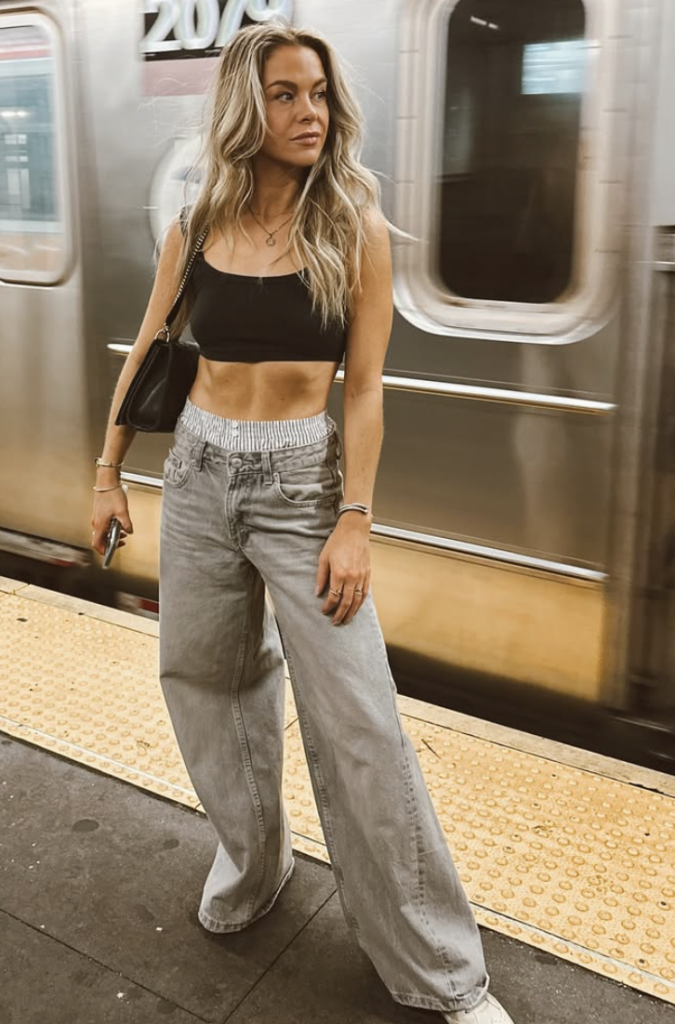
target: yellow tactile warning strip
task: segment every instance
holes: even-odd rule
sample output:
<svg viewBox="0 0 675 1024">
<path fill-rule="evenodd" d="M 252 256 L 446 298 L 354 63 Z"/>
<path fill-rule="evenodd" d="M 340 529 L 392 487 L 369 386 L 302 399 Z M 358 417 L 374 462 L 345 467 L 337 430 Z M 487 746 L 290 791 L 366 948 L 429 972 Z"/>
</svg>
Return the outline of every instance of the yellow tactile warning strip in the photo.
<svg viewBox="0 0 675 1024">
<path fill-rule="evenodd" d="M 431 793 L 479 923 L 675 1004 L 675 781 L 671 777 L 588 754 L 401 697 L 404 724 L 417 749 Z M 157 626 L 146 620 L 0 579 L 0 726 L 2 730 L 193 807 L 199 807 L 177 750 L 157 681 Z M 295 712 L 288 696 L 285 795 L 297 850 L 328 860 L 311 790 Z"/>
</svg>

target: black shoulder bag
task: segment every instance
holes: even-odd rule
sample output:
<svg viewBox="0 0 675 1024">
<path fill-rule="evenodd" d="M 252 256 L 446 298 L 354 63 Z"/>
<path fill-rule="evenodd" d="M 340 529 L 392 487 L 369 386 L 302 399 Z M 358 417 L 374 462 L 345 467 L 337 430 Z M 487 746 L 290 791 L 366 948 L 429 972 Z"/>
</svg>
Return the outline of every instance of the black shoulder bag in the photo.
<svg viewBox="0 0 675 1024">
<path fill-rule="evenodd" d="M 171 326 L 177 315 L 197 257 L 208 233 L 207 227 L 198 238 L 173 304 L 164 324 L 153 340 L 124 397 L 115 421 L 117 426 L 129 426 L 140 432 L 172 432 L 183 408 L 196 375 L 199 356 L 198 349 L 171 337 Z"/>
</svg>

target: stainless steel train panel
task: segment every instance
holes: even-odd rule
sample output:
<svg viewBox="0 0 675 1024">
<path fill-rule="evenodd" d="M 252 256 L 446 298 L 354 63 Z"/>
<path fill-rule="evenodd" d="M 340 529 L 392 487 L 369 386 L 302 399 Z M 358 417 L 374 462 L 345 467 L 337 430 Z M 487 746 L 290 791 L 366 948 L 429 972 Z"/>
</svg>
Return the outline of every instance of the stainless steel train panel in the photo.
<svg viewBox="0 0 675 1024">
<path fill-rule="evenodd" d="M 385 539 L 373 547 L 374 594 L 380 616 L 387 627 L 390 645 L 405 652 L 408 665 L 416 654 L 422 664 L 450 665 L 456 670 L 502 679 L 508 665 L 508 680 L 592 704 L 603 700 L 604 629 L 607 605 L 601 584 L 572 581 L 560 575 L 468 557 L 443 557 L 439 550 Z"/>
<path fill-rule="evenodd" d="M 617 380 L 623 334 L 621 306 L 616 302 L 619 284 L 618 223 L 630 200 L 631 156 L 626 121 L 641 114 L 634 106 L 634 81 L 639 72 L 639 36 L 623 18 L 627 8 L 616 3 L 590 2 L 585 5 L 591 40 L 601 55 L 586 99 L 579 156 L 579 181 L 587 199 L 577 226 L 577 246 L 588 246 L 580 306 L 573 298 L 547 308 L 462 300 L 430 282 L 426 291 L 415 286 L 430 270 L 433 225 L 438 224 L 439 136 L 439 94 L 444 90 L 445 70 L 438 56 L 449 17 L 457 8 L 455 0 L 442 0 L 430 6 L 402 2 L 397 9 L 397 54 L 390 71 L 390 94 L 395 96 L 397 148 L 376 154 L 378 171 L 395 182 L 389 214 L 419 242 L 398 241 L 395 250 L 397 315 L 386 372 L 463 386 L 477 384 L 483 400 L 462 401 L 386 395 L 386 438 L 378 484 L 377 512 L 387 522 L 407 523 L 406 529 L 489 547 L 507 548 L 526 563 L 529 555 L 606 570 L 611 563 L 612 498 L 617 451 Z M 546 414 L 500 405 L 497 392 L 508 391 L 553 397 L 595 400 L 606 414 L 581 420 L 569 411 Z M 555 672 L 541 663 L 536 630 L 522 632 L 522 602 L 501 605 L 499 630 L 520 637 L 524 661 L 539 666 L 541 686 L 553 685 Z M 599 638 L 591 659 L 595 668 L 574 692 L 586 687 L 595 700 L 608 694 L 596 656 L 603 647 L 607 596 L 601 588 L 592 592 Z M 491 593 L 500 593 L 501 567 L 481 562 L 484 606 L 491 607 Z M 476 602 L 470 633 L 478 665 L 478 636 L 488 640 L 490 619 Z M 423 597 L 427 580 L 417 573 L 400 602 L 410 602 L 410 622 L 419 621 L 412 611 Z M 445 655 L 452 664 L 466 629 L 456 630 L 450 615 L 446 625 Z M 573 615 L 556 616 L 558 634 L 569 649 L 578 642 Z M 518 677 L 516 661 L 499 643 L 501 674 Z M 585 608 L 588 594 L 571 586 L 564 600 Z M 573 314 L 579 318 L 574 330 L 562 326 Z M 434 646 L 424 627 L 420 646 Z M 627 699 L 626 690 L 612 695 L 618 704 Z M 558 578 L 552 592 L 561 593 L 566 584 Z M 645 5 L 640 11 L 654 21 L 654 12 Z"/>
<path fill-rule="evenodd" d="M 386 442 L 382 455 L 376 517 L 381 522 L 421 532 L 494 547 L 605 570 L 607 559 L 612 433 L 611 419 L 507 404 L 488 400 L 465 400 L 404 392 L 386 393 Z"/>
<path fill-rule="evenodd" d="M 623 298 L 620 325 L 620 348 L 615 387 L 618 410 L 613 469 L 612 508 L 609 572 L 611 579 L 612 613 L 607 622 L 604 702 L 627 711 L 638 706 L 641 698 L 631 681 L 630 652 L 641 598 L 639 570 L 645 538 L 644 525 L 640 520 L 644 505 L 645 487 L 652 488 L 643 471 L 648 454 L 650 433 L 655 427 L 655 382 L 660 360 L 660 327 L 654 296 L 653 176 L 659 165 L 655 159 L 659 128 L 654 101 L 658 86 L 659 60 L 669 49 L 660 45 L 664 30 L 673 26 L 663 20 L 666 6 L 658 0 L 643 0 L 625 7 L 625 26 L 635 44 L 629 94 L 630 104 L 629 188 L 625 226 L 623 231 L 625 255 L 622 272 Z"/>
<path fill-rule="evenodd" d="M 76 131 L 77 91 L 72 72 L 72 41 L 76 38 L 73 8 L 67 3 L 0 3 L 0 40 L 2 44 L 0 83 L 9 88 L 2 100 L 2 220 L 0 224 L 0 347 L 2 354 L 0 397 L 2 421 L 0 521 L 3 528 L 81 545 L 87 534 L 90 496 L 84 471 L 89 442 L 85 355 L 83 351 L 82 284 L 79 257 L 79 184 Z"/>
<path fill-rule="evenodd" d="M 645 391 L 648 397 L 648 411 L 641 434 L 641 465 L 633 611 L 631 622 L 628 673 L 639 696 L 641 714 L 662 717 L 673 727 L 675 721 L 675 229 L 669 228 L 659 232 L 656 241 L 658 259 L 651 324 L 650 364 L 646 376 Z"/>
<path fill-rule="evenodd" d="M 656 111 L 654 141 L 655 151 L 651 222 L 656 225 L 675 225 L 675 133 L 672 128 L 675 123 L 675 5 L 666 1 L 662 8 L 663 28 L 660 36 L 659 75 L 656 93 Z"/>
</svg>

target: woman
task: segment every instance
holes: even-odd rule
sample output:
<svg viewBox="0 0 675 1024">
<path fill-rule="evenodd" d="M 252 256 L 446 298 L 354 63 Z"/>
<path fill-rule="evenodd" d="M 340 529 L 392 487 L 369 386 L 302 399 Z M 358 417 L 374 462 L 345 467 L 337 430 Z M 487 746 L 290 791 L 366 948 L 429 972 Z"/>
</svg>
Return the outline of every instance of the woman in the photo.
<svg viewBox="0 0 675 1024">
<path fill-rule="evenodd" d="M 118 516 L 127 535 L 133 530 L 118 471 L 133 434 L 113 425 L 115 412 L 152 338 L 161 327 L 196 240 L 207 225 L 210 230 L 194 268 L 191 325 L 201 351 L 198 372 L 165 465 L 160 561 L 160 668 L 162 685 L 182 754 L 220 842 L 198 912 L 203 927 L 214 932 L 237 931 L 269 911 L 293 870 L 291 839 L 281 794 L 285 652 L 322 825 L 346 919 L 393 996 L 402 1004 L 436 1010 L 454 1024 L 509 1024 L 510 1017 L 488 992 L 480 936 L 428 795 L 412 745 L 401 729 L 386 653 L 369 590 L 371 502 L 382 434 L 382 369 L 392 321 L 390 251 L 375 180 L 358 162 L 361 119 L 332 49 L 321 37 L 277 23 L 243 29 L 224 50 L 215 83 L 202 190 L 183 230 L 174 223 L 164 244 L 147 313 L 118 383 L 98 474 L 93 520 L 93 547 L 101 553 L 110 517 Z M 325 410 L 333 378 L 344 354 L 344 497 L 338 435 Z M 264 598 L 267 586 L 284 642 Z"/>
</svg>

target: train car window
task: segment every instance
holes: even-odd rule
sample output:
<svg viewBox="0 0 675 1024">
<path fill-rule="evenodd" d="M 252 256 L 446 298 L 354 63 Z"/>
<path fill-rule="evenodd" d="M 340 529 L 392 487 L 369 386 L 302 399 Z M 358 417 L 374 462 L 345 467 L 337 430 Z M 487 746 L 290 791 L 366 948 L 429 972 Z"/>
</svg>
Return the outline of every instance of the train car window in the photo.
<svg viewBox="0 0 675 1024">
<path fill-rule="evenodd" d="M 460 297 L 529 303 L 549 303 L 558 299 L 572 284 L 574 261 L 574 231 L 581 107 L 588 53 L 585 37 L 585 12 L 582 0 L 558 0 L 554 3 L 526 0 L 459 0 L 449 18 L 447 34 L 447 64 L 443 132 L 443 164 L 440 185 L 440 228 L 438 234 L 438 266 L 443 285 Z"/>
<path fill-rule="evenodd" d="M 629 188 L 629 109 L 623 96 L 635 50 L 622 28 L 621 6 L 610 0 L 425 0 L 403 0 L 398 53 L 394 224 L 405 233 L 394 238 L 396 308 L 413 324 L 435 334 L 493 334 L 503 340 L 569 342 L 588 337 L 609 314 L 617 298 L 621 244 L 621 210 Z"/>
<path fill-rule="evenodd" d="M 58 140 L 61 131 L 56 39 L 50 22 L 41 15 L 31 14 L 0 17 L 0 278 L 12 281 L 47 284 L 57 282 L 63 272 L 66 255 L 62 174 L 59 165 Z"/>
</svg>

